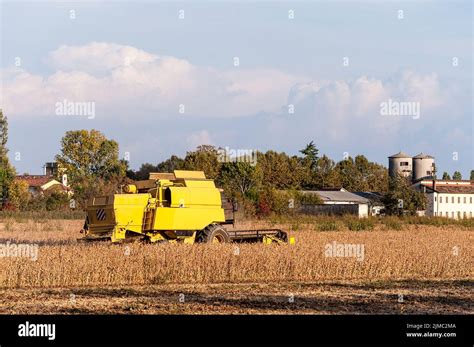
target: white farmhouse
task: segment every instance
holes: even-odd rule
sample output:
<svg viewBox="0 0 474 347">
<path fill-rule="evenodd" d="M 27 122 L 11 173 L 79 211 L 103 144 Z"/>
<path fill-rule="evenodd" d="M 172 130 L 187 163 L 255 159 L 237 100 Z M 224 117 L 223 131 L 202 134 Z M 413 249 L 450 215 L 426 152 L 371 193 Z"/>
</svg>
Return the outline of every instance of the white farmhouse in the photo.
<svg viewBox="0 0 474 347">
<path fill-rule="evenodd" d="M 422 180 L 414 184 L 415 188 L 419 189 L 425 193 L 427 198 L 427 202 L 426 215 L 458 219 L 465 218 L 473 218 L 474 210 L 474 181 L 464 180 Z"/>
</svg>

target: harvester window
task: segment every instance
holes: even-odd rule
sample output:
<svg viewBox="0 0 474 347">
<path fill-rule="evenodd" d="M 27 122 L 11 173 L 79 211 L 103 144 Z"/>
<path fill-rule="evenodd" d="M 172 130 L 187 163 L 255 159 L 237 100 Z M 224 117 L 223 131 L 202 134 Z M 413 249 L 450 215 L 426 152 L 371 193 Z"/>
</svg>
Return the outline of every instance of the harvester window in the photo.
<svg viewBox="0 0 474 347">
<path fill-rule="evenodd" d="M 164 190 L 164 194 L 163 199 L 167 201 L 167 202 L 171 204 L 171 190 L 168 188 L 167 188 Z"/>
</svg>

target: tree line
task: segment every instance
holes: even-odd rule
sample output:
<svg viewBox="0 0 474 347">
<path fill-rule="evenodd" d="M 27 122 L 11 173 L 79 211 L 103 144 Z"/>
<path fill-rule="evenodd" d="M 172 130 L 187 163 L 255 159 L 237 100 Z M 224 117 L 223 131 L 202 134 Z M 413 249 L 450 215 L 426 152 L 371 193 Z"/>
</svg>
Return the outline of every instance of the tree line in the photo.
<svg viewBox="0 0 474 347">
<path fill-rule="evenodd" d="M 83 208 L 89 198 L 118 192 L 120 186 L 136 180 L 148 179 L 150 172 L 172 172 L 176 170 L 197 170 L 204 171 L 207 177 L 215 180 L 217 185 L 225 190 L 227 196 L 241 202 L 245 208 L 253 213 L 269 213 L 273 211 L 283 211 L 290 200 L 301 200 L 305 198 L 297 192 L 304 190 L 316 190 L 324 188 L 344 188 L 349 191 L 369 191 L 383 193 L 387 203 L 394 203 L 402 196 L 407 201 L 414 200 L 406 205 L 419 207 L 419 197 L 409 198 L 413 194 L 408 182 L 399 179 L 390 181 L 387 168 L 377 163 L 369 161 L 364 155 L 349 156 L 337 162 L 325 155 L 321 155 L 313 140 L 299 151 L 298 155 L 289 155 L 283 152 L 270 151 L 253 153 L 255 160 L 250 162 L 246 157 L 222 159 L 222 153 L 224 149 L 209 145 L 201 145 L 192 151 L 188 151 L 184 157 L 173 155 L 161 162 L 142 164 L 138 170 L 129 169 L 129 162 L 119 157 L 119 145 L 115 140 L 109 139 L 98 130 L 75 130 L 67 132 L 61 140 L 61 148 L 55 159 L 58 165 L 58 180 L 63 172 L 67 174 L 69 184 L 74 192 L 75 208 Z M 16 173 L 7 156 L 8 122 L 0 110 L 0 197 L 3 207 L 7 206 L 12 209 L 46 209 L 67 208 L 71 206 L 64 194 L 52 193 L 47 196 L 31 197 L 25 183 L 14 179 Z M 393 194 L 396 189 L 404 194 Z"/>
</svg>

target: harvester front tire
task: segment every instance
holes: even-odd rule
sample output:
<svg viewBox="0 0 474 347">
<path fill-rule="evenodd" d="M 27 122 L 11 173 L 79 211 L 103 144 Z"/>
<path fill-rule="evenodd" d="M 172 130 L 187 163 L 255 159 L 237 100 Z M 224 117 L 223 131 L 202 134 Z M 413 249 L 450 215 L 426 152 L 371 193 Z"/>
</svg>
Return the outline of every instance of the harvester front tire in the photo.
<svg viewBox="0 0 474 347">
<path fill-rule="evenodd" d="M 227 243 L 231 242 L 230 236 L 225 229 L 221 226 L 216 224 L 212 224 L 207 227 L 198 233 L 197 238 L 197 242 L 202 243 Z"/>
</svg>

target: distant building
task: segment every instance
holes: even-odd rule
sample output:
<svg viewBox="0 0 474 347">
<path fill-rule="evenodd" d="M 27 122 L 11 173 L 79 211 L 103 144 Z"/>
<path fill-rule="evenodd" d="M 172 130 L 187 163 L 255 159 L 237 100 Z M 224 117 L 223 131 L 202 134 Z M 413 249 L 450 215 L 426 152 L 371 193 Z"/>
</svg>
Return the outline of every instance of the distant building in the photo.
<svg viewBox="0 0 474 347">
<path fill-rule="evenodd" d="M 28 189 L 30 193 L 34 196 L 40 195 L 48 192 L 52 192 L 56 191 L 71 194 L 72 192 L 70 188 L 65 184 L 58 181 L 51 176 L 41 175 L 20 175 L 16 176 L 16 180 L 25 181 L 28 185 Z"/>
<path fill-rule="evenodd" d="M 302 194 L 317 194 L 322 200 L 324 205 L 303 205 L 301 208 L 302 213 L 326 215 L 334 215 L 353 214 L 358 216 L 359 218 L 368 217 L 369 213 L 369 200 L 365 198 L 349 192 L 343 188 L 335 188 L 331 189 L 328 189 L 312 191 L 303 191 Z"/>
<path fill-rule="evenodd" d="M 425 193 L 427 200 L 427 207 L 425 213 L 428 216 L 434 216 L 458 219 L 467 218 L 473 218 L 474 210 L 474 181 L 464 180 L 429 180 L 427 179 L 416 182 L 413 187 Z"/>
<path fill-rule="evenodd" d="M 353 192 L 353 194 L 355 194 L 368 200 L 369 202 L 369 214 L 373 216 L 375 216 L 380 215 L 384 213 L 385 207 L 384 203 L 382 201 L 383 196 L 381 193 L 375 192 Z"/>
</svg>

